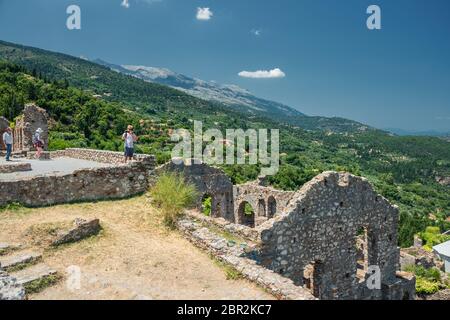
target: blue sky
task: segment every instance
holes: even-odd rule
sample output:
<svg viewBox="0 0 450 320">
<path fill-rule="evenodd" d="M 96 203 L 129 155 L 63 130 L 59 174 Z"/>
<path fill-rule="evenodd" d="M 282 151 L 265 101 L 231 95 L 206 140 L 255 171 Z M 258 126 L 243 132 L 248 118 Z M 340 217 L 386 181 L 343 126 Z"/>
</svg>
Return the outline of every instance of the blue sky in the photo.
<svg viewBox="0 0 450 320">
<path fill-rule="evenodd" d="M 13 42 L 95 59 L 100 58 L 113 63 L 166 67 L 175 71 L 206 80 L 237 84 L 262 97 L 282 102 L 310 115 L 340 116 L 360 121 L 381 128 L 391 127 L 417 131 L 427 130 L 450 131 L 450 0 L 192 0 L 129 0 L 129 8 L 121 6 L 122 0 L 0 0 L 0 39 Z M 71 4 L 80 5 L 82 12 L 82 30 L 69 31 L 66 27 L 66 7 Z M 366 8 L 372 4 L 380 5 L 382 12 L 382 30 L 369 31 L 366 26 Z M 261 79 L 239 77 L 241 71 L 272 70 L 279 68 L 284 77 Z M 202 11 L 203 21 L 196 18 L 198 8 L 210 8 Z"/>
</svg>

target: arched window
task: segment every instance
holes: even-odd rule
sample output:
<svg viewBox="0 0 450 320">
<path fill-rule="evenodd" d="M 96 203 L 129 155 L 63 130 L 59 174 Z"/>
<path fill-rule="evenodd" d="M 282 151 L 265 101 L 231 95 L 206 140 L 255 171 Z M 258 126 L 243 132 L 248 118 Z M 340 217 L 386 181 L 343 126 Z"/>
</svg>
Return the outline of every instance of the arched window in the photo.
<svg viewBox="0 0 450 320">
<path fill-rule="evenodd" d="M 253 207 L 247 202 L 245 201 L 240 204 L 238 214 L 239 212 L 239 221 L 240 223 L 249 227 L 255 227 L 255 213 Z"/>
<path fill-rule="evenodd" d="M 274 217 L 276 213 L 277 209 L 277 204 L 275 198 L 272 196 L 270 196 L 268 200 L 268 217 L 269 219 Z"/>
<path fill-rule="evenodd" d="M 258 217 L 264 217 L 266 216 L 266 212 L 265 203 L 264 199 L 259 199 L 258 204 Z"/>
</svg>

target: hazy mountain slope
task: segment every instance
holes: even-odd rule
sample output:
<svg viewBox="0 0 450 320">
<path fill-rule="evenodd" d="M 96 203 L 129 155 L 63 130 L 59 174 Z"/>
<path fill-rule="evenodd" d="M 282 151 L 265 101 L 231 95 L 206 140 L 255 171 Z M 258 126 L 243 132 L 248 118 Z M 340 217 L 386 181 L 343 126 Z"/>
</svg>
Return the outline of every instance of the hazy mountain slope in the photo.
<svg viewBox="0 0 450 320">
<path fill-rule="evenodd" d="M 211 82 L 189 77 L 172 71 L 168 69 L 142 66 L 124 65 L 114 65 L 99 59 L 93 62 L 101 64 L 121 73 L 128 74 L 149 82 L 167 85 L 199 98 L 210 101 L 221 103 L 228 106 L 256 113 L 265 113 L 269 115 L 290 116 L 302 116 L 303 114 L 297 110 L 279 103 L 259 98 L 251 94 L 250 92 L 235 85 L 227 85 Z"/>
<path fill-rule="evenodd" d="M 256 97 L 249 91 L 234 85 L 228 85 L 192 78 L 182 74 L 177 73 L 165 68 L 159 68 L 144 66 L 122 65 L 116 65 L 98 59 L 93 61 L 115 71 L 135 77 L 151 83 L 157 83 L 169 86 L 201 99 L 222 104 L 241 112 L 266 117 L 281 122 L 286 123 L 306 129 L 311 130 L 320 130 L 338 132 L 361 132 L 373 129 L 358 122 L 342 118 L 312 117 L 306 115 L 295 109 L 277 102 L 267 100 Z"/>
</svg>

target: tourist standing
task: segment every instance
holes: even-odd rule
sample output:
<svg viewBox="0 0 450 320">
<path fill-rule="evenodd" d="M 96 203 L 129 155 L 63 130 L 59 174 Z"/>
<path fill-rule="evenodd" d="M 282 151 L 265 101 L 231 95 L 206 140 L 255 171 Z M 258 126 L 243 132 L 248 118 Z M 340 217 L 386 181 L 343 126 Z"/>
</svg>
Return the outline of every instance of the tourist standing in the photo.
<svg viewBox="0 0 450 320">
<path fill-rule="evenodd" d="M 13 139 L 12 134 L 12 130 L 9 126 L 3 134 L 3 142 L 4 146 L 6 149 L 6 161 L 12 161 L 10 160 L 12 149 Z"/>
<path fill-rule="evenodd" d="M 41 128 L 38 128 L 33 136 L 33 141 L 32 139 L 33 144 L 36 149 L 36 153 L 35 155 L 36 159 L 40 159 L 44 147 L 44 143 L 41 138 L 41 135 L 43 131 Z"/>
<path fill-rule="evenodd" d="M 133 129 L 134 129 L 132 125 L 128 125 L 127 129 L 124 133 L 122 137 L 122 140 L 124 140 L 125 153 L 124 154 L 124 160 L 125 164 L 128 160 L 132 161 L 134 154 L 134 144 L 138 139 L 138 137 L 134 134 Z"/>
</svg>

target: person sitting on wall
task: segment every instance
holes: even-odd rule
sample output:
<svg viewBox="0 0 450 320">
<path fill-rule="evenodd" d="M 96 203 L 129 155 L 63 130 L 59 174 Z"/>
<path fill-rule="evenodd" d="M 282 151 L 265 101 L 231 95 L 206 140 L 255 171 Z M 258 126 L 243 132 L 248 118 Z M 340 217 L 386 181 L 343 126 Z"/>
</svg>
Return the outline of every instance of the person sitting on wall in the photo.
<svg viewBox="0 0 450 320">
<path fill-rule="evenodd" d="M 13 139 L 12 134 L 12 129 L 9 127 L 8 127 L 3 134 L 3 142 L 4 146 L 6 149 L 6 161 L 11 161 L 10 158 L 12 150 Z"/>
<path fill-rule="evenodd" d="M 32 139 L 33 144 L 36 149 L 36 156 L 35 154 L 36 159 L 40 159 L 42 152 L 43 152 L 44 144 L 41 138 L 41 135 L 43 131 L 41 128 L 38 128 L 33 136 L 33 141 Z"/>
<path fill-rule="evenodd" d="M 125 153 L 124 154 L 124 160 L 125 164 L 128 160 L 132 161 L 134 154 L 134 144 L 138 139 L 138 137 L 134 134 L 133 129 L 134 129 L 132 125 L 128 125 L 127 129 L 124 133 L 122 137 L 122 140 L 124 140 Z"/>
</svg>

